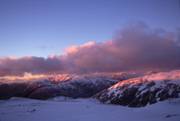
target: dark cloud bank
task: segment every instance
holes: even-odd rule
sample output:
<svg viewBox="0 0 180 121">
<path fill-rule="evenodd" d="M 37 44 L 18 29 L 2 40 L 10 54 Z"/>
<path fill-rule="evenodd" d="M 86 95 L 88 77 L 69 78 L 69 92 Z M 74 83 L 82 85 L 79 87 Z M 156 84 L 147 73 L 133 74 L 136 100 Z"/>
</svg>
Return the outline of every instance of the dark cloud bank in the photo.
<svg viewBox="0 0 180 121">
<path fill-rule="evenodd" d="M 27 72 L 38 74 L 39 73 L 77 73 L 100 72 L 108 72 L 142 70 L 154 70 L 158 69 L 159 70 L 176 69 L 180 68 L 180 45 L 179 34 L 175 33 L 167 32 L 162 29 L 152 29 L 146 25 L 142 23 L 135 24 L 129 25 L 117 32 L 112 40 L 100 43 L 93 42 L 89 42 L 79 46 L 72 46 L 67 49 L 64 55 L 55 56 L 46 58 L 38 57 L 32 57 L 12 58 L 8 57 L 0 58 L 0 75 L 9 75 L 14 74 L 18 75 Z"/>
</svg>

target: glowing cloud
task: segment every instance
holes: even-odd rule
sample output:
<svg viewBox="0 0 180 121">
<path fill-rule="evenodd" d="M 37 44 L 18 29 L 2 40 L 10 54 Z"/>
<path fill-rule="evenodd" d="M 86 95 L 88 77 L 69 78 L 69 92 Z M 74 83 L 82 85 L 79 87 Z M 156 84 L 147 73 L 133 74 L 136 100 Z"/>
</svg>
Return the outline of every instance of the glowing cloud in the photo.
<svg viewBox="0 0 180 121">
<path fill-rule="evenodd" d="M 80 46 L 73 49 L 76 50 L 72 53 L 68 53 L 64 58 L 66 65 L 71 65 L 66 68 L 71 70 L 69 71 L 83 72 L 106 71 L 104 72 L 111 71 L 115 71 L 138 70 L 143 70 L 176 69 L 180 67 L 180 47 L 178 44 L 179 40 L 175 40 L 176 36 L 172 33 L 160 29 L 152 30 L 146 25 L 142 23 L 134 24 L 128 26 L 120 31 L 116 33 L 115 37 L 110 41 L 108 41 L 101 43 L 94 43 L 89 46 Z"/>
<path fill-rule="evenodd" d="M 161 29 L 154 29 L 154 30 L 150 28 L 146 25 L 142 23 L 133 24 L 126 27 L 117 32 L 112 40 L 100 43 L 93 42 L 89 42 L 79 46 L 72 46 L 67 48 L 64 55 L 57 56 L 53 56 L 48 58 L 34 57 L 10 58 L 9 57 L 5 58 L 0 58 L 0 75 L 22 74 L 26 72 L 37 74 L 44 73 L 42 74 L 55 73 L 77 73 L 100 72 L 114 72 L 118 71 L 139 70 L 176 69 L 180 68 L 180 58 L 179 33 L 177 36 L 175 33 L 167 32 Z"/>
</svg>

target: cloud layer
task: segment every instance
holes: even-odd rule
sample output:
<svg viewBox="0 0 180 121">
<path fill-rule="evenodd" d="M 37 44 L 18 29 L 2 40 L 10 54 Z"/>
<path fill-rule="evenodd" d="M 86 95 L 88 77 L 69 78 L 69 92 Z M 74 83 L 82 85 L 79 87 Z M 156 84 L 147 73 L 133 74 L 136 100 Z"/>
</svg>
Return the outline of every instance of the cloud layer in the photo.
<svg viewBox="0 0 180 121">
<path fill-rule="evenodd" d="M 117 71 L 140 70 L 168 69 L 176 69 L 180 68 L 180 44 L 179 35 L 160 29 L 152 29 L 143 23 L 139 23 L 137 24 L 133 24 L 126 27 L 117 32 L 112 40 L 100 43 L 93 42 L 89 42 L 79 46 L 72 46 L 66 49 L 65 55 L 56 56 L 47 58 L 35 57 L 29 57 L 15 58 L 17 59 L 6 57 L 8 58 L 0 58 L 0 75 L 15 74 L 23 74 L 24 72 L 37 73 L 77 73 L 100 72 L 112 72 Z"/>
<path fill-rule="evenodd" d="M 25 73 L 25 72 L 34 73 L 32 74 L 42 73 L 46 74 L 50 73 L 59 72 L 63 70 L 61 64 L 61 60 L 59 58 L 55 57 L 50 58 L 50 57 L 46 59 L 41 57 L 27 57 L 17 58 L 5 57 L 0 59 L 0 75 L 21 75 Z"/>
</svg>

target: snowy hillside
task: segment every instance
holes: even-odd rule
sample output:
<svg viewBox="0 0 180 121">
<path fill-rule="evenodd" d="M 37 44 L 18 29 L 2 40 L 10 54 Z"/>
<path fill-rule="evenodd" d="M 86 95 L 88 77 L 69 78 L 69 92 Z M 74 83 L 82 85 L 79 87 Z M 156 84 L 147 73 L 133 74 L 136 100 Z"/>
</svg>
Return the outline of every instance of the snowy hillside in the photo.
<svg viewBox="0 0 180 121">
<path fill-rule="evenodd" d="M 45 99 L 57 96 L 66 96 L 75 98 L 82 97 L 88 97 L 92 96 L 98 92 L 109 87 L 114 84 L 120 80 L 122 80 L 138 76 L 138 74 L 132 73 L 105 73 L 101 74 L 97 73 L 97 74 L 80 75 L 70 74 L 55 75 L 45 76 L 42 75 L 38 81 L 38 77 L 40 76 L 34 76 L 37 78 L 33 78 L 35 77 L 31 75 L 27 75 L 33 80 L 29 80 L 25 77 L 17 77 L 11 78 L 13 77 L 0 78 L 0 99 L 5 99 L 16 96 L 21 97 L 26 97 L 38 99 Z M 12 79 L 14 80 L 9 80 Z"/>
<path fill-rule="evenodd" d="M 170 72 L 164 72 L 151 74 L 141 77 L 130 79 L 123 81 L 121 81 L 109 88 L 104 90 L 96 95 L 95 97 L 101 101 L 105 103 L 117 104 L 122 105 L 133 107 L 137 107 L 144 106 L 148 104 L 156 103 L 156 102 L 172 98 L 176 98 L 180 97 L 180 71 L 172 71 Z"/>
<path fill-rule="evenodd" d="M 0 100 L 0 121 L 179 121 L 180 117 L 180 100 L 175 99 L 177 100 L 166 101 L 160 102 L 153 105 L 147 106 L 143 108 L 130 108 L 121 106 L 113 105 L 109 105 L 99 104 L 96 100 L 88 99 L 65 99 L 65 100 L 56 98 L 56 100 L 52 100 L 44 101 L 27 99 L 17 98 L 13 98 L 9 100 Z"/>
</svg>

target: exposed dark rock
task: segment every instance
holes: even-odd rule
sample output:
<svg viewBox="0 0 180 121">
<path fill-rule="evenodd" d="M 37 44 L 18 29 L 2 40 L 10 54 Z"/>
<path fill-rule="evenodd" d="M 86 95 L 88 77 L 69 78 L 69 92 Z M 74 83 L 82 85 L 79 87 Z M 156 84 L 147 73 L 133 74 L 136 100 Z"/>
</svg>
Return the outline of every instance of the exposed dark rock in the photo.
<svg viewBox="0 0 180 121">
<path fill-rule="evenodd" d="M 53 87 L 42 87 L 40 88 L 39 88 L 34 91 L 30 94 L 28 96 L 29 98 L 40 99 L 47 99 L 51 97 L 56 97 L 54 96 L 58 95 L 58 91 L 59 93 L 58 89 L 57 89 Z"/>
<path fill-rule="evenodd" d="M 10 84 L 0 84 L 0 99 L 7 99 L 14 96 L 24 97 L 25 96 L 24 93 L 24 89 L 28 86 L 24 83 L 12 83 Z"/>
<path fill-rule="evenodd" d="M 102 91 L 94 96 L 96 98 L 102 102 L 105 103 L 115 104 L 127 106 L 132 107 L 140 107 L 145 106 L 148 104 L 152 104 L 157 102 L 160 101 L 166 100 L 172 98 L 176 98 L 180 97 L 180 79 L 178 76 L 176 76 L 177 79 L 173 80 L 174 78 L 174 76 L 172 80 L 151 80 L 146 77 L 142 77 L 121 81 L 109 88 Z M 179 80 L 177 80 L 178 78 L 179 78 Z"/>
</svg>

